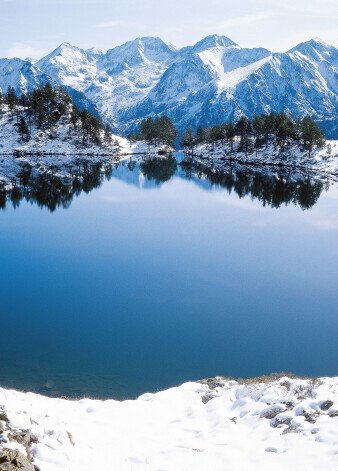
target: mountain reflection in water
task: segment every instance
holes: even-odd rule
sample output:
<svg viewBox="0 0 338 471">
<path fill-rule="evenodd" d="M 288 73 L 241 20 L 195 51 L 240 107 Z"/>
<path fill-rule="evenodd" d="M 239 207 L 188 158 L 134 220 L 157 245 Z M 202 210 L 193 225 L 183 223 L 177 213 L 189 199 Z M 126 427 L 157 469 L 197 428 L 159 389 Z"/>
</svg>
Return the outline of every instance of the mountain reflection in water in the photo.
<svg viewBox="0 0 338 471">
<path fill-rule="evenodd" d="M 215 170 L 182 158 L 182 154 L 176 153 L 177 159 L 173 156 L 166 158 L 134 157 L 116 164 L 110 160 L 105 160 L 101 162 L 94 162 L 89 158 L 78 158 L 71 163 L 56 165 L 46 165 L 42 168 L 26 161 L 21 161 L 12 157 L 5 158 L 5 167 L 10 162 L 11 176 L 0 167 L 0 209 L 5 209 L 9 203 L 15 208 L 19 207 L 22 200 L 36 204 L 41 207 L 46 207 L 52 212 L 59 208 L 69 209 L 74 196 L 78 196 L 83 192 L 88 193 L 102 185 L 104 181 L 116 178 L 141 187 L 145 189 L 158 187 L 175 177 L 191 180 L 209 190 L 214 187 L 223 188 L 229 193 L 234 192 L 241 198 L 248 196 L 260 202 L 263 206 L 268 205 L 275 208 L 292 203 L 304 210 L 309 209 L 315 205 L 323 190 L 327 188 L 328 183 L 311 175 L 294 175 L 292 171 L 271 170 L 267 171 L 257 170 L 243 166 L 226 166 L 223 171 Z M 144 179 L 141 185 L 140 181 L 140 175 Z"/>
</svg>

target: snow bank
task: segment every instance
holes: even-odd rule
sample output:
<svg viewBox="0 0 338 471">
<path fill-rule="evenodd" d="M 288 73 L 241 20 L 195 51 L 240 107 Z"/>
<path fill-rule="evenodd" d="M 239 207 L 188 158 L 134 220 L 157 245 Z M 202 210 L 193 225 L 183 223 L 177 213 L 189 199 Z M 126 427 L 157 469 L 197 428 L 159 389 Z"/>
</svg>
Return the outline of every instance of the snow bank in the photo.
<svg viewBox="0 0 338 471">
<path fill-rule="evenodd" d="M 214 145 L 202 144 L 194 147 L 193 152 L 187 151 L 195 160 L 200 162 L 209 167 L 221 170 L 224 163 L 231 161 L 253 166 L 257 168 L 267 166 L 286 167 L 298 170 L 304 170 L 338 177 L 338 141 L 331 140 L 326 142 L 326 145 L 322 148 L 314 148 L 310 155 L 307 151 L 303 151 L 298 145 L 292 145 L 285 148 L 284 152 L 280 152 L 279 148 L 273 143 L 258 150 L 245 155 L 245 152 L 237 152 L 237 142 L 235 142 L 233 151 L 228 143 L 217 143 Z"/>
<path fill-rule="evenodd" d="M 29 450 L 36 466 L 42 471 L 70 470 L 74 471 L 99 470 L 139 471 L 220 470 L 321 470 L 332 471 L 338 469 L 338 378 L 321 378 L 317 380 L 283 377 L 241 382 L 218 378 L 201 382 L 192 382 L 154 394 L 147 393 L 135 400 L 122 401 L 82 399 L 78 401 L 48 398 L 34 394 L 0 389 L 0 405 L 4 408 L 9 420 L 8 427 L 19 430 L 30 429 L 37 439 L 37 443 L 32 442 Z M 0 448 L 6 448 L 9 444 L 1 441 Z M 1 436 L 6 439 L 8 433 L 4 432 Z M 11 441 L 10 446 L 16 448 Z"/>
<path fill-rule="evenodd" d="M 78 132 L 67 123 L 63 122 L 57 124 L 52 129 L 44 130 L 40 130 L 36 126 L 32 126 L 31 133 L 31 137 L 28 142 L 24 142 L 15 128 L 16 118 L 11 121 L 8 112 L 0 114 L 0 155 L 22 154 L 41 155 L 83 155 L 112 156 L 139 154 L 151 154 L 158 155 L 158 152 L 171 152 L 173 149 L 166 145 L 158 146 L 150 146 L 142 141 L 131 143 L 125 138 L 116 135 L 112 135 L 111 144 L 105 143 L 99 146 L 92 143 L 87 146 L 82 146 L 82 138 L 78 136 Z"/>
</svg>

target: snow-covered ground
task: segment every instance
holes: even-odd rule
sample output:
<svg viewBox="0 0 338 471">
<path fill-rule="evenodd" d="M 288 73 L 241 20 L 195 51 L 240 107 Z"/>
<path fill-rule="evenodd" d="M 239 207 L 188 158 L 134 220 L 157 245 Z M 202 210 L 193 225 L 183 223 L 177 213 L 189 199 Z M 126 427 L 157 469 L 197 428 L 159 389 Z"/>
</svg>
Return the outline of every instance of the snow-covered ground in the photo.
<svg viewBox="0 0 338 471">
<path fill-rule="evenodd" d="M 338 470 L 338 378 L 300 379 L 284 376 L 283 377 L 236 381 L 219 378 L 189 383 L 153 394 L 147 393 L 134 400 L 125 401 L 82 399 L 78 401 L 47 397 L 0 388 L 0 415 L 2 428 L 0 454 L 8 453 L 4 449 L 15 449 L 31 458 L 40 471 L 53 471 L 60 470 L 77 471 L 108 470 L 129 471 L 252 470 L 295 470 L 299 471 Z"/>
<path fill-rule="evenodd" d="M 314 148 L 310 154 L 297 145 L 288 145 L 282 153 L 275 144 L 271 143 L 256 151 L 250 152 L 246 156 L 245 152 L 237 152 L 238 141 L 234 143 L 233 151 L 228 143 L 221 144 L 221 142 L 214 144 L 202 144 L 194 147 L 193 152 L 187 150 L 188 154 L 192 155 L 195 160 L 216 169 L 221 170 L 223 165 L 231 160 L 240 163 L 256 167 L 270 166 L 287 167 L 297 170 L 305 170 L 338 177 L 338 141 L 334 140 L 328 140 L 323 148 Z"/>
<path fill-rule="evenodd" d="M 20 154 L 71 155 L 88 155 L 109 156 L 139 154 L 157 155 L 159 151 L 163 151 L 170 150 L 168 146 L 149 146 L 143 141 L 132 143 L 125 138 L 116 135 L 112 135 L 111 144 L 104 143 L 100 146 L 91 143 L 83 147 L 81 135 L 79 138 L 78 132 L 65 121 L 59 123 L 50 130 L 40 130 L 36 126 L 32 126 L 31 137 L 28 142 L 24 142 L 14 126 L 16 119 L 11 120 L 7 111 L 0 114 L 0 155 Z"/>
</svg>

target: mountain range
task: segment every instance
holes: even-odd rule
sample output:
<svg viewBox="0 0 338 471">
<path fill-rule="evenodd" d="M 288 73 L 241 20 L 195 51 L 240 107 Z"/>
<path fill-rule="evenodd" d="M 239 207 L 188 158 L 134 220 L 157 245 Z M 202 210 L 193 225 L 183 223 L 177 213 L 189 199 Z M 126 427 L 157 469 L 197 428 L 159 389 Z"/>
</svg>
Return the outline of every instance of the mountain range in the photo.
<svg viewBox="0 0 338 471">
<path fill-rule="evenodd" d="M 263 48 L 242 48 L 226 36 L 211 35 L 193 45 L 179 49 L 159 38 L 151 37 L 139 38 L 108 50 L 106 53 L 94 48 L 86 50 L 64 43 L 39 61 L 13 59 L 0 59 L 0 87 L 4 93 L 10 84 L 19 93 L 30 91 L 37 85 L 49 81 L 54 85 L 62 85 L 68 90 L 76 104 L 81 108 L 85 107 L 98 114 L 120 133 L 136 129 L 141 119 L 147 116 L 168 114 L 181 132 L 188 126 L 211 125 L 237 119 L 243 114 L 250 118 L 256 113 L 265 113 L 270 111 L 291 113 L 296 117 L 310 114 L 322 126 L 328 137 L 338 138 L 338 50 L 319 39 L 313 39 L 302 43 L 284 53 L 275 53 Z"/>
</svg>

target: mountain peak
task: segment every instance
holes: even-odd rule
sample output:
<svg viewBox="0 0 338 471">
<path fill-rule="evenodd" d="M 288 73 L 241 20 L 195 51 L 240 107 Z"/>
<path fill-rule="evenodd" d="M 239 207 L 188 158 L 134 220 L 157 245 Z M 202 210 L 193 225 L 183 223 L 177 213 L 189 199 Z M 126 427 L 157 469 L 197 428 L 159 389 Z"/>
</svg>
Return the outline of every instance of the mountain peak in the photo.
<svg viewBox="0 0 338 471">
<path fill-rule="evenodd" d="M 150 61 L 150 62 L 161 63 L 166 62 L 172 58 L 176 53 L 177 49 L 172 45 L 165 42 L 160 37 L 140 37 L 127 42 L 120 46 L 108 50 L 106 56 L 107 60 L 112 64 L 119 64 L 123 63 L 131 66 L 141 62 Z"/>
<path fill-rule="evenodd" d="M 159 37 L 153 37 L 147 36 L 143 37 L 139 37 L 134 40 L 138 42 L 148 46 L 154 47 L 165 48 L 174 51 L 178 50 L 177 49 L 174 45 L 163 40 Z"/>
<path fill-rule="evenodd" d="M 216 47 L 231 47 L 238 46 L 237 44 L 227 37 L 225 36 L 220 36 L 216 34 L 213 34 L 208 36 L 196 43 L 193 47 L 194 51 L 199 52 L 208 49 Z"/>
<path fill-rule="evenodd" d="M 55 51 L 59 51 L 76 50 L 76 51 L 81 50 L 81 51 L 83 50 L 67 42 L 62 42 L 55 50 Z"/>
<path fill-rule="evenodd" d="M 317 51 L 335 49 L 334 47 L 328 44 L 318 37 L 311 39 L 307 41 L 302 42 L 288 51 L 289 52 L 301 51 L 300 52 L 310 49 L 311 47 Z"/>
<path fill-rule="evenodd" d="M 95 47 L 91 47 L 93 48 L 90 48 L 85 51 L 87 55 L 90 59 L 96 59 L 104 55 L 104 53 L 99 49 Z"/>
</svg>

